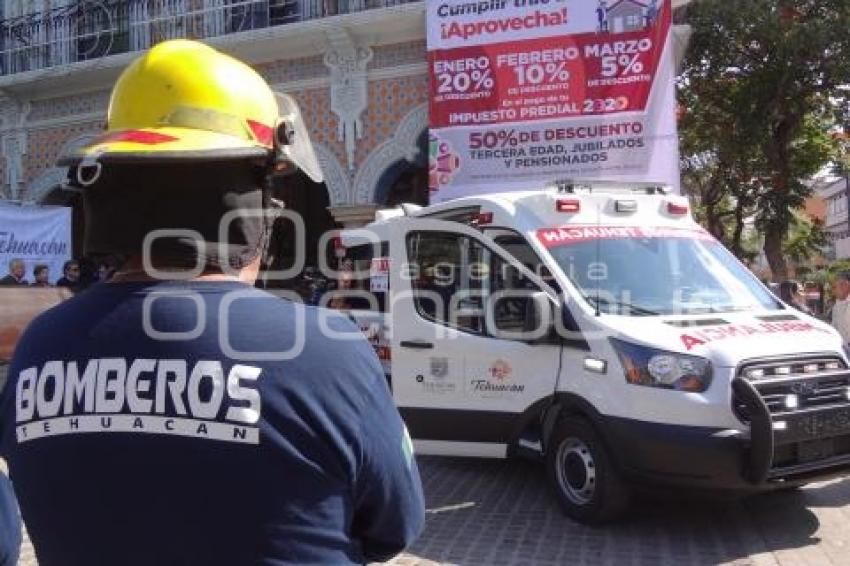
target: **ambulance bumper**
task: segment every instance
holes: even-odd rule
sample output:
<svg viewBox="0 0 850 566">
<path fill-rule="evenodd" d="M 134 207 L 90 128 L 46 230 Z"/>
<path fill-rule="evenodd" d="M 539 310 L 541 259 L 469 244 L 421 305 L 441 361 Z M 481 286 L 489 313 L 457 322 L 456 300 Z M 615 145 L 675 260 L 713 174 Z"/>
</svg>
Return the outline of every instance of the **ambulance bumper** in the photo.
<svg viewBox="0 0 850 566">
<path fill-rule="evenodd" d="M 750 416 L 749 431 L 652 423 L 628 419 L 606 418 L 605 426 L 611 449 L 622 472 L 630 479 L 646 483 L 729 490 L 756 491 L 773 489 L 850 474 L 850 410 L 838 407 L 783 417 L 781 427 L 777 426 L 778 419 L 771 415 L 758 393 L 742 379 L 733 381 L 736 397 L 747 402 Z"/>
<path fill-rule="evenodd" d="M 745 440 L 722 429 L 661 424 L 627 419 L 607 419 L 608 438 L 611 450 L 621 471 L 628 479 L 642 483 L 716 489 L 752 489 L 754 485 L 745 478 L 745 462 L 747 458 L 747 444 Z"/>
</svg>

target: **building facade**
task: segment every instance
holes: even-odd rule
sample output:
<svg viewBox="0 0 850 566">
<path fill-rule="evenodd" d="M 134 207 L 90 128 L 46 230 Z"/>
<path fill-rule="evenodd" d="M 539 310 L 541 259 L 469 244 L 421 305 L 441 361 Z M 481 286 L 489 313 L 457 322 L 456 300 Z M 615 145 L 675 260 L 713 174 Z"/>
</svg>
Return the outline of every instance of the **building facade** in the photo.
<svg viewBox="0 0 850 566">
<path fill-rule="evenodd" d="M 25 202 L 54 203 L 71 199 L 60 191 L 67 170 L 53 166 L 57 156 L 102 131 L 111 87 L 121 70 L 142 50 L 168 37 L 198 38 L 253 65 L 276 90 L 294 95 L 300 105 L 326 177 L 320 186 L 298 178 L 280 186 L 289 203 L 325 226 L 359 224 L 374 217 L 374 208 L 400 200 L 425 201 L 428 195 L 422 147 L 427 127 L 427 91 L 424 2 L 399 0 L 134 0 L 119 2 L 69 2 L 65 0 L 6 0 L 0 34 L 0 126 L 2 197 Z"/>
<path fill-rule="evenodd" d="M 850 180 L 845 176 L 831 178 L 817 182 L 814 187 L 815 195 L 823 200 L 825 205 L 825 220 L 823 226 L 830 244 L 828 252 L 830 260 L 850 258 L 850 208 L 848 208 L 848 193 L 850 189 Z"/>
</svg>

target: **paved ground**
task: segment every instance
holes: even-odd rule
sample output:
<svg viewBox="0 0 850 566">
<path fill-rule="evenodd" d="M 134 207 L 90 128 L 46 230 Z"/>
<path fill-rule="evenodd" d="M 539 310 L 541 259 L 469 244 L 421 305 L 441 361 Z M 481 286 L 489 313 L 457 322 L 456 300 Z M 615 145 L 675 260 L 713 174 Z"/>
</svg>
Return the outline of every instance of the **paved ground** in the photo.
<svg viewBox="0 0 850 566">
<path fill-rule="evenodd" d="M 681 501 L 670 495 L 662 500 L 643 498 L 625 521 L 602 528 L 586 528 L 563 517 L 544 480 L 542 467 L 525 461 L 503 462 L 426 458 L 421 464 L 429 511 L 425 533 L 411 550 L 411 555 L 423 559 L 460 564 L 577 564 L 656 565 L 661 564 L 850 565 L 850 480 L 813 485 L 798 492 L 779 493 L 738 502 L 695 500 Z M 417 562 L 406 557 L 395 561 L 402 564 Z"/>
<path fill-rule="evenodd" d="M 714 564 L 804 566 L 850 565 L 850 479 L 813 485 L 799 491 L 761 496 L 740 502 L 701 500 L 680 500 L 670 495 L 662 499 L 642 499 L 628 520 L 602 528 L 587 528 L 563 518 L 544 481 L 542 468 L 532 462 L 421 458 L 420 465 L 429 510 L 425 532 L 409 553 L 394 560 L 392 565 L 426 565 L 434 563 L 487 564 L 652 565 L 710 565 Z M 20 566 L 37 565 L 30 546 L 25 547 Z"/>
</svg>

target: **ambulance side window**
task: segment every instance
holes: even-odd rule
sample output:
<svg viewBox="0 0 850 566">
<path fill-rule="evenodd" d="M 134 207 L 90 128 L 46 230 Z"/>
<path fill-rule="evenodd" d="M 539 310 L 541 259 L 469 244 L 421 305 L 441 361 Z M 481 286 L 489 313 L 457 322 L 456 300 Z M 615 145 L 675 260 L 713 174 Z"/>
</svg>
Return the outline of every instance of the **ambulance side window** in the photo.
<svg viewBox="0 0 850 566">
<path fill-rule="evenodd" d="M 418 314 L 428 320 L 476 333 L 483 333 L 484 323 L 483 309 L 485 288 L 489 266 L 487 260 L 490 253 L 480 242 L 460 234 L 445 232 L 412 232 L 407 237 L 408 261 L 410 265 L 410 275 L 415 305 Z"/>
<path fill-rule="evenodd" d="M 523 331 L 532 293 L 542 290 L 515 266 L 473 238 L 464 235 L 446 232 L 417 232 L 407 235 L 408 259 L 411 265 L 411 284 L 417 314 L 428 320 L 476 334 L 488 334 L 485 319 L 487 307 L 494 308 L 494 326 L 500 331 Z"/>
<path fill-rule="evenodd" d="M 561 290 L 548 267 L 542 262 L 537 254 L 523 236 L 517 233 L 511 233 L 513 234 L 496 236 L 493 240 L 502 247 L 522 263 L 531 271 L 539 276 L 553 288 L 559 294 Z"/>
</svg>

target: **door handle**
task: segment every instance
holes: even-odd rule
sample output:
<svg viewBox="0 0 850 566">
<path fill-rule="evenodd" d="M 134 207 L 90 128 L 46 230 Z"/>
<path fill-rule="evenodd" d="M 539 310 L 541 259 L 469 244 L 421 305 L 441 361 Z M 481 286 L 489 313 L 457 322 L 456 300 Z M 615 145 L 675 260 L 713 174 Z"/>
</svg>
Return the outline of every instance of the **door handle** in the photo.
<svg viewBox="0 0 850 566">
<path fill-rule="evenodd" d="M 399 346 L 413 349 L 431 349 L 434 347 L 434 343 L 422 341 L 414 340 L 412 341 L 401 341 Z"/>
</svg>

